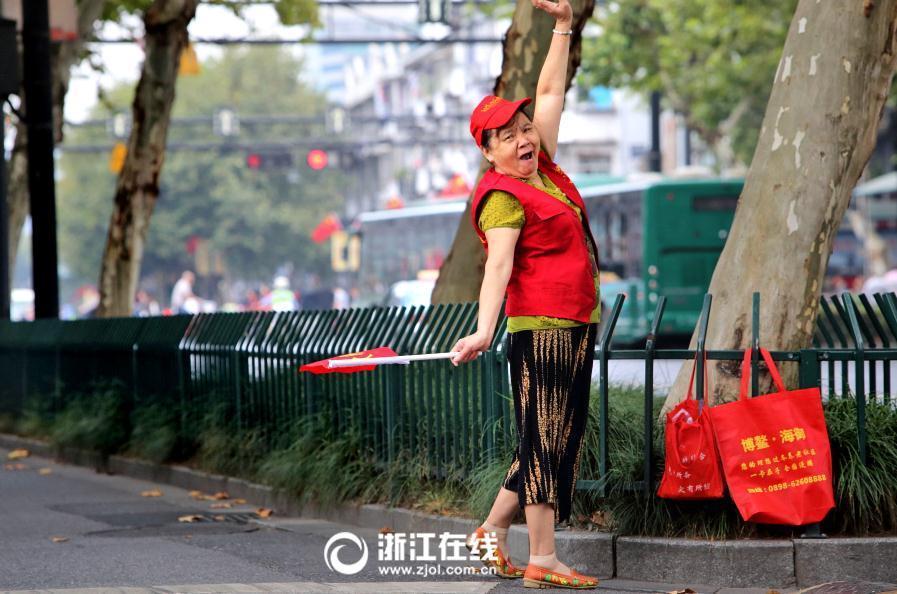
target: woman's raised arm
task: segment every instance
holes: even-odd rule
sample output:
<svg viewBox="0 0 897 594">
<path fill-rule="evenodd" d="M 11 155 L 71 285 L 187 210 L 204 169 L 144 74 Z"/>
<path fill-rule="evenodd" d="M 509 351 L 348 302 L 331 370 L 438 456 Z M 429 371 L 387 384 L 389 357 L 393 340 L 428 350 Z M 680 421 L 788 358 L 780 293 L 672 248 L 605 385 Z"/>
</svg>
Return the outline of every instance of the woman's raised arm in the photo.
<svg viewBox="0 0 897 594">
<path fill-rule="evenodd" d="M 555 18 L 555 26 L 550 46 L 539 76 L 536 92 L 533 123 L 539 134 L 541 142 L 549 156 L 552 160 L 556 151 L 560 119 L 563 108 L 566 85 L 566 79 L 570 42 L 572 31 L 572 8 L 568 0 L 531 0 L 533 6 Z"/>
</svg>

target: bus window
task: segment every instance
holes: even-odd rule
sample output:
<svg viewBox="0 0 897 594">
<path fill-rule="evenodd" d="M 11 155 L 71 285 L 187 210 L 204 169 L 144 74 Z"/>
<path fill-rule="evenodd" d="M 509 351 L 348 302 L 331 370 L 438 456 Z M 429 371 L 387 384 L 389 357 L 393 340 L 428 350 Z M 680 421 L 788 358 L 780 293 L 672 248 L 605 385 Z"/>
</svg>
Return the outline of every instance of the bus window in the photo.
<svg viewBox="0 0 897 594">
<path fill-rule="evenodd" d="M 696 212 L 712 212 L 735 211 L 739 197 L 737 196 L 693 196 L 692 203 L 692 209 Z"/>
</svg>

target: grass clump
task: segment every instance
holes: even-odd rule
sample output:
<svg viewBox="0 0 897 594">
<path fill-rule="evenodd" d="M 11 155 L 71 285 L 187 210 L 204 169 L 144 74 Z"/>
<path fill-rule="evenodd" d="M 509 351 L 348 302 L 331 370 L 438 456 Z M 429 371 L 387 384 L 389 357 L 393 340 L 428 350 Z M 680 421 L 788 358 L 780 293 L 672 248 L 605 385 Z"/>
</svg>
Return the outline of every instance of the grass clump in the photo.
<svg viewBox="0 0 897 594">
<path fill-rule="evenodd" d="M 195 453 L 190 461 L 197 466 L 211 472 L 251 480 L 256 480 L 258 469 L 267 449 L 267 445 L 263 432 L 259 427 L 241 430 L 236 425 L 232 404 L 222 403 L 212 406 L 204 413 L 200 421 L 200 429 L 192 445 Z"/>
<path fill-rule="evenodd" d="M 387 462 L 357 426 L 335 433 L 332 413 L 303 417 L 273 440 L 259 428 L 239 429 L 233 403 L 209 396 L 199 408 L 208 409 L 186 425 L 197 428 L 193 435 L 182 435 L 180 407 L 148 402 L 132 410 L 129 397 L 120 384 L 95 385 L 93 391 L 70 398 L 62 410 L 54 411 L 55 398 L 29 398 L 18 417 L 0 417 L 0 431 L 11 430 L 22 435 L 49 439 L 53 444 L 90 450 L 107 456 L 120 451 L 159 463 L 185 459 L 207 471 L 261 482 L 289 493 L 304 502 L 326 507 L 349 501 L 403 506 L 434 513 L 471 515 L 483 519 L 488 513 L 513 457 L 512 445 L 503 440 L 491 459 L 468 473 L 463 465 L 446 464 L 438 473 L 431 453 L 424 448 L 398 448 L 393 460 Z M 609 401 L 607 493 L 576 491 L 571 522 L 578 527 L 611 531 L 623 535 L 667 536 L 718 539 L 752 536 L 788 536 L 800 530 L 743 523 L 730 498 L 693 502 L 667 500 L 644 492 L 644 392 L 640 386 L 612 386 Z M 861 460 L 857 446 L 856 399 L 852 397 L 828 400 L 824 408 L 831 441 L 837 507 L 822 526 L 829 534 L 850 535 L 893 533 L 897 530 L 897 410 L 893 404 L 871 401 L 866 405 L 867 459 Z M 593 387 L 578 480 L 599 480 L 600 447 L 599 396 Z M 650 439 L 654 463 L 651 471 L 656 490 L 664 467 L 663 424 L 655 421 Z M 663 398 L 651 401 L 652 419 L 657 419 Z"/>
<path fill-rule="evenodd" d="M 105 382 L 96 385 L 88 392 L 75 395 L 61 411 L 53 418 L 49 428 L 49 436 L 51 443 L 58 447 L 73 447 L 91 451 L 106 456 L 119 452 L 126 443 L 130 432 L 129 407 L 128 400 L 123 393 L 123 386 L 115 382 Z"/>
<path fill-rule="evenodd" d="M 175 408 L 157 403 L 153 403 L 136 407 L 132 414 L 132 429 L 125 454 L 148 460 L 155 463 L 162 463 L 170 461 L 176 456 L 180 438 L 178 430 L 178 412 Z"/>
<path fill-rule="evenodd" d="M 391 463 L 380 462 L 371 447 L 358 430 L 351 428 L 335 436 L 326 415 L 319 414 L 301 419 L 295 424 L 285 445 L 266 455 L 259 465 L 257 477 L 261 482 L 286 491 L 297 497 L 303 503 L 314 503 L 324 508 L 348 501 L 406 506 L 428 511 L 453 513 L 459 510 L 466 495 L 462 479 L 452 474 L 436 480 L 425 449 L 413 453 L 408 449 L 399 450 Z"/>
<path fill-rule="evenodd" d="M 825 522 L 828 531 L 856 534 L 872 534 L 897 531 L 897 411 L 893 404 L 871 401 L 866 402 L 867 457 L 865 463 L 859 454 L 857 423 L 857 407 L 855 397 L 830 399 L 825 406 L 826 419 L 832 450 L 836 509 Z"/>
</svg>

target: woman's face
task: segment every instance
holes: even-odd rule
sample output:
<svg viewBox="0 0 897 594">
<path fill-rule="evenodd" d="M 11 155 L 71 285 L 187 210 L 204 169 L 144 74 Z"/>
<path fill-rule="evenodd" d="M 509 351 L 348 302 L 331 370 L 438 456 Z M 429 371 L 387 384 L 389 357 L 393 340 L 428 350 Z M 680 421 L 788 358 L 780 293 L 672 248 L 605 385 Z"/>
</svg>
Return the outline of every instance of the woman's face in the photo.
<svg viewBox="0 0 897 594">
<path fill-rule="evenodd" d="M 485 158 L 493 164 L 497 172 L 519 178 L 530 178 L 536 173 L 538 153 L 540 143 L 538 133 L 530 120 L 522 111 L 518 111 L 509 123 L 498 129 L 492 130 L 488 145 L 481 148 Z"/>
</svg>

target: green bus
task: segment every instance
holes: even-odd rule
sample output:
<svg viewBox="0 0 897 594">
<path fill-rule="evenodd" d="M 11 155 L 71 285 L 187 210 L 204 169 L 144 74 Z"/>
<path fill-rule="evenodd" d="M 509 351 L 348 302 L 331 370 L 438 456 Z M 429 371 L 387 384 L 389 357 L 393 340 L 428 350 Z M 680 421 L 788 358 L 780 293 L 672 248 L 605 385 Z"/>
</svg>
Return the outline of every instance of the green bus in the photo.
<svg viewBox="0 0 897 594">
<path fill-rule="evenodd" d="M 593 233 L 599 246 L 600 267 L 607 277 L 601 283 L 602 303 L 606 311 L 619 293 L 625 293 L 627 298 L 615 331 L 615 343 L 629 343 L 641 340 L 647 335 L 659 295 L 667 299 L 660 332 L 663 336 L 677 338 L 688 336 L 693 330 L 715 266 L 727 238 L 743 183 L 741 179 L 698 179 L 676 180 L 660 180 L 588 187 L 582 190 Z"/>
</svg>

